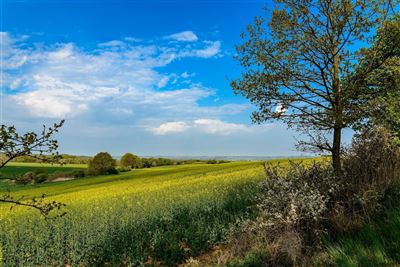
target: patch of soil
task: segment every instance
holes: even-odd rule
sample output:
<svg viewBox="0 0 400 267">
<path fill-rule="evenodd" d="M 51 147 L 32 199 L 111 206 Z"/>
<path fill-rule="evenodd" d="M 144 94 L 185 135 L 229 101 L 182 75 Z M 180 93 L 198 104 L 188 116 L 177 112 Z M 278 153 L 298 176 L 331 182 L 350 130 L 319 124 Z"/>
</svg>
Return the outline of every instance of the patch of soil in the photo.
<svg viewBox="0 0 400 267">
<path fill-rule="evenodd" d="M 59 177 L 61 178 L 57 178 L 51 181 L 52 182 L 61 182 L 66 181 L 73 180 L 76 178 L 70 177 Z"/>
</svg>

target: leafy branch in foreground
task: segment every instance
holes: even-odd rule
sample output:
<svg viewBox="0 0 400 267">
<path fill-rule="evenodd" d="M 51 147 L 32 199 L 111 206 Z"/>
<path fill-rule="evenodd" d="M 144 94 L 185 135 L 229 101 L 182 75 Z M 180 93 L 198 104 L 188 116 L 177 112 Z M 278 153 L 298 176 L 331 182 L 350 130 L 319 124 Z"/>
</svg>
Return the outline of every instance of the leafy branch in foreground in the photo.
<svg viewBox="0 0 400 267">
<path fill-rule="evenodd" d="M 1 125 L 0 130 L 0 154 L 2 155 L 2 159 L 0 159 L 0 168 L 4 167 L 9 162 L 18 157 L 25 156 L 29 156 L 47 162 L 56 162 L 61 158 L 56 150 L 58 149 L 58 142 L 51 137 L 61 128 L 64 123 L 63 119 L 59 123 L 55 123 L 52 127 L 47 127 L 43 125 L 43 128 L 40 134 L 33 132 L 28 132 L 22 135 L 17 132 L 15 126 L 11 126 Z M 53 157 L 44 157 L 49 155 Z"/>
<path fill-rule="evenodd" d="M 33 132 L 28 132 L 24 134 L 19 134 L 14 126 L 1 125 L 0 130 L 0 169 L 14 159 L 23 156 L 28 156 L 38 159 L 43 162 L 49 162 L 54 163 L 58 162 L 61 157 L 57 152 L 58 146 L 58 140 L 53 139 L 53 135 L 64 125 L 64 119 L 50 127 L 44 126 L 40 134 Z M 33 208 L 38 210 L 41 214 L 47 218 L 50 212 L 54 210 L 59 210 L 66 205 L 62 203 L 54 201 L 50 202 L 45 202 L 45 195 L 43 195 L 39 198 L 35 197 L 28 201 L 23 201 L 23 197 L 16 199 L 8 193 L 0 196 L 0 203 L 5 203 L 12 204 L 11 209 L 16 206 L 24 206 Z M 65 215 L 65 212 L 58 215 L 59 216 Z"/>
<path fill-rule="evenodd" d="M 26 202 L 22 200 L 24 198 L 22 197 L 16 199 L 9 194 L 4 195 L 0 197 L 0 202 L 4 203 L 15 204 L 10 207 L 10 211 L 11 210 L 16 206 L 24 206 L 33 208 L 38 210 L 43 216 L 47 218 L 51 211 L 56 210 L 62 210 L 60 209 L 66 206 L 64 203 L 54 201 L 50 202 L 46 202 L 45 199 L 45 194 L 44 194 L 39 198 L 35 198 L 35 197 L 30 200 Z M 61 212 L 63 213 L 57 215 L 56 217 L 60 217 L 64 216 L 67 212 Z"/>
</svg>

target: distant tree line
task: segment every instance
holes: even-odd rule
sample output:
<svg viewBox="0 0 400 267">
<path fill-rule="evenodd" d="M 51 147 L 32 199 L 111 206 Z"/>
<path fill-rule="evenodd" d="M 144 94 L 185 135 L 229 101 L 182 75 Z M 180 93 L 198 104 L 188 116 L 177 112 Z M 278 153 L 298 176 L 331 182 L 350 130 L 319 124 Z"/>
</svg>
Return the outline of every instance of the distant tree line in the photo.
<svg viewBox="0 0 400 267">
<path fill-rule="evenodd" d="M 61 154 L 59 155 L 60 159 L 57 163 L 64 164 L 88 164 L 92 157 L 88 156 L 78 156 L 66 154 Z M 45 155 L 43 155 L 41 159 L 36 158 L 32 158 L 30 155 L 26 155 L 13 159 L 12 162 L 35 163 L 41 163 L 43 162 L 43 158 L 51 158 L 51 156 Z"/>
</svg>

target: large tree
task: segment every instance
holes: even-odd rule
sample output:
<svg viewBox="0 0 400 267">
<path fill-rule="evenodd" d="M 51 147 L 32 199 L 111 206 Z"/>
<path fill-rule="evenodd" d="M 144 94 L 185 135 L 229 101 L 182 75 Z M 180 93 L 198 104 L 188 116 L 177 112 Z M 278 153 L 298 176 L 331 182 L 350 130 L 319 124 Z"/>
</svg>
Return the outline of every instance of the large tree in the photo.
<svg viewBox="0 0 400 267">
<path fill-rule="evenodd" d="M 138 168 L 140 164 L 140 158 L 137 156 L 131 153 L 127 153 L 123 155 L 120 160 L 120 164 L 122 167 L 134 169 L 132 168 Z"/>
<path fill-rule="evenodd" d="M 96 175 L 111 174 L 115 173 L 116 169 L 115 170 L 116 164 L 116 160 L 112 158 L 112 156 L 107 152 L 101 152 L 97 154 L 96 154 L 93 159 L 89 162 L 88 170 L 91 175 Z"/>
<path fill-rule="evenodd" d="M 342 130 L 347 127 L 351 127 L 360 120 L 361 112 L 356 112 L 358 108 L 356 101 L 360 90 L 354 90 L 354 83 L 349 82 L 359 64 L 360 59 L 364 57 L 362 47 L 371 45 L 373 31 L 386 20 L 395 7 L 393 2 L 374 0 L 277 0 L 269 23 L 262 17 L 255 18 L 254 23 L 247 27 L 247 32 L 243 33 L 244 43 L 237 47 L 237 59 L 244 69 L 241 77 L 231 83 L 235 92 L 243 95 L 259 108 L 252 117 L 254 122 L 261 123 L 270 120 L 281 120 L 287 123 L 289 127 L 294 127 L 308 134 L 311 139 L 298 143 L 301 149 L 332 153 L 332 165 L 338 173 L 341 168 L 341 156 Z M 365 64 L 364 72 L 368 73 L 377 68 L 377 64 Z M 389 53 L 380 55 L 382 60 L 391 57 Z"/>
</svg>

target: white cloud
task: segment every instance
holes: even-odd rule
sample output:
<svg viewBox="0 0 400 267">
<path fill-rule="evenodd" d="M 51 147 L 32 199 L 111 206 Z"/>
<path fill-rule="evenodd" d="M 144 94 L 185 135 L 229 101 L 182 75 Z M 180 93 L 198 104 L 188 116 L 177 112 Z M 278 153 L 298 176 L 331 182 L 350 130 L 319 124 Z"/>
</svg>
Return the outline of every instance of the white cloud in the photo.
<svg viewBox="0 0 400 267">
<path fill-rule="evenodd" d="M 163 123 L 156 127 L 145 127 L 147 130 L 156 135 L 163 135 L 181 133 L 190 131 L 193 132 L 204 133 L 208 134 L 225 136 L 234 134 L 243 133 L 258 132 L 268 130 L 270 127 L 270 125 L 254 126 L 249 126 L 244 124 L 232 123 L 226 122 L 219 119 L 200 118 L 189 122 L 181 121 Z"/>
<path fill-rule="evenodd" d="M 124 40 L 131 42 L 140 42 L 141 40 L 141 39 L 133 37 L 125 37 Z"/>
<path fill-rule="evenodd" d="M 166 39 L 169 39 L 179 41 L 190 42 L 194 42 L 198 40 L 198 38 L 196 34 L 194 32 L 190 31 L 184 31 L 178 33 L 172 34 L 166 37 Z"/>
<path fill-rule="evenodd" d="M 48 56 L 50 60 L 58 62 L 58 61 L 66 59 L 74 54 L 74 46 L 72 43 L 68 43 L 57 49 L 48 53 Z"/>
<path fill-rule="evenodd" d="M 247 126 L 243 124 L 229 123 L 216 119 L 198 119 L 193 122 L 195 127 L 196 128 L 200 129 L 200 131 L 211 134 L 226 135 L 227 135 L 238 132 L 245 132 L 250 130 L 251 129 Z"/>
<path fill-rule="evenodd" d="M 220 41 L 216 41 L 212 42 L 210 41 L 208 41 L 204 43 L 208 46 L 206 48 L 195 50 L 193 51 L 193 55 L 197 57 L 207 58 L 212 57 L 220 53 L 221 49 L 221 43 Z"/>
<path fill-rule="evenodd" d="M 170 78 L 166 76 L 162 78 L 161 79 L 157 84 L 158 89 L 159 88 L 162 88 L 166 86 Z"/>
<path fill-rule="evenodd" d="M 222 135 L 245 130 L 246 126 L 219 121 L 214 118 L 241 113 L 249 108 L 249 104 L 233 104 L 215 105 L 199 104 L 200 100 L 215 97 L 216 91 L 190 80 L 196 75 L 188 71 L 179 73 L 164 73 L 163 68 L 175 60 L 191 57 L 207 58 L 218 55 L 220 48 L 220 42 L 198 42 L 194 44 L 185 44 L 166 42 L 159 44 L 141 42 L 135 43 L 116 40 L 99 44 L 93 50 L 83 49 L 72 43 L 35 46 L 24 43 L 26 38 L 15 38 L 6 33 L 2 33 L 1 45 L 3 49 L 1 56 L 6 67 L 3 71 L 3 86 L 14 92 L 7 96 L 8 101 L 13 102 L 23 118 L 32 119 L 73 118 L 85 125 L 93 124 L 112 125 L 127 125 L 140 127 L 159 135 L 185 132 L 189 130 Z"/>
<path fill-rule="evenodd" d="M 119 40 L 114 40 L 110 41 L 98 44 L 99 47 L 119 47 L 123 46 L 122 47 L 126 45 L 125 43 Z M 126 41 L 131 41 L 130 39 Z"/>
<path fill-rule="evenodd" d="M 164 123 L 157 127 L 151 128 L 148 129 L 154 134 L 159 135 L 163 135 L 173 133 L 178 133 L 183 132 L 190 128 L 190 127 L 187 123 L 180 121 L 176 121 L 178 122 L 170 122 Z"/>
</svg>

